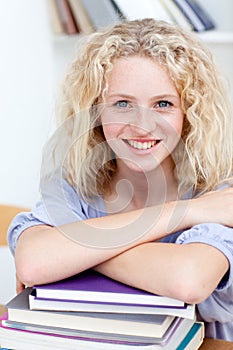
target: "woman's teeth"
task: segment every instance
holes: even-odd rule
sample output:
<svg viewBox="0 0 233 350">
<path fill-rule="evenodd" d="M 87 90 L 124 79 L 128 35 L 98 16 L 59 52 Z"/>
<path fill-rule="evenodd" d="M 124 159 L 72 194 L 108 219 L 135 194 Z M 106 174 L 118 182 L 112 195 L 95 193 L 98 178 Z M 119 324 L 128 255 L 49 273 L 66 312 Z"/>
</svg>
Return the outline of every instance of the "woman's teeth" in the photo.
<svg viewBox="0 0 233 350">
<path fill-rule="evenodd" d="M 157 142 L 155 141 L 147 141 L 143 142 L 131 140 L 127 140 L 127 141 L 131 147 L 141 150 L 144 150 L 149 149 L 154 146 Z"/>
</svg>

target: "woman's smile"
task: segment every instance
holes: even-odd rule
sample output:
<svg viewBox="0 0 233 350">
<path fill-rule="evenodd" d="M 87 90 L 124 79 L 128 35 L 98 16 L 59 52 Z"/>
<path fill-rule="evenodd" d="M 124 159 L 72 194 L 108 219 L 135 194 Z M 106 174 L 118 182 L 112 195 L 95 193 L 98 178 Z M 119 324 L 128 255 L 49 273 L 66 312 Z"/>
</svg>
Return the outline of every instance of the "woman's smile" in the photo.
<svg viewBox="0 0 233 350">
<path fill-rule="evenodd" d="M 162 140 L 148 139 L 150 140 L 136 139 L 123 139 L 124 142 L 130 147 L 136 150 L 143 151 L 151 150 L 155 148 L 161 141 Z M 144 151 L 143 154 L 145 153 Z"/>
</svg>

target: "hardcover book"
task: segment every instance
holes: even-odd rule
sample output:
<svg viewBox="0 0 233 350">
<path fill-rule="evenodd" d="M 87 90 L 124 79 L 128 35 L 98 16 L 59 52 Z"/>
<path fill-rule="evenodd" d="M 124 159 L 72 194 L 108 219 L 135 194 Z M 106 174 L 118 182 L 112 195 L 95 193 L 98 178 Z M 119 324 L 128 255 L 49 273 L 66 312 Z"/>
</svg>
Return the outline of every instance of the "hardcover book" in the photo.
<svg viewBox="0 0 233 350">
<path fill-rule="evenodd" d="M 100 0 L 96 1 L 90 0 L 80 0 L 82 3 L 83 7 L 88 15 L 92 23 L 93 27 L 97 30 L 103 27 L 114 24 L 119 23 L 121 20 L 120 14 L 116 11 L 116 8 L 113 3 L 109 0 Z"/>
<path fill-rule="evenodd" d="M 33 287 L 36 297 L 61 300 L 70 300 L 94 302 L 105 302 L 129 304 L 157 306 L 184 307 L 185 303 L 183 301 L 176 299 L 162 296 L 151 293 L 135 288 L 114 280 L 93 270 L 88 270 L 66 279 L 57 282 L 41 285 L 37 285 Z"/>
<path fill-rule="evenodd" d="M 98 302 L 84 301 L 62 300 L 42 298 L 35 297 L 35 292 L 33 289 L 29 296 L 29 308 L 32 310 L 39 310 L 62 311 L 96 312 L 123 313 L 153 314 L 164 314 L 168 315 L 188 318 L 193 319 L 195 318 L 195 304 L 184 304 L 184 306 L 180 307 L 173 306 L 147 305 L 120 303 L 108 302 Z"/>
<path fill-rule="evenodd" d="M 70 35 L 79 33 L 79 29 L 78 29 L 74 19 L 73 16 L 71 9 L 67 0 L 56 0 L 56 3 L 60 19 L 61 22 L 65 33 Z"/>
<path fill-rule="evenodd" d="M 8 320 L 10 321 L 47 326 L 60 327 L 86 331 L 101 332 L 149 337 L 153 336 L 159 337 L 163 336 L 166 331 L 174 320 L 175 316 L 161 315 L 137 314 L 103 313 L 85 312 L 56 312 L 46 311 L 30 310 L 28 298 L 30 292 L 30 288 L 24 290 L 10 301 L 6 306 L 8 310 Z"/>
<path fill-rule="evenodd" d="M 80 32 L 85 34 L 89 34 L 94 31 L 93 30 L 92 23 L 82 4 L 83 3 L 79 0 L 69 0 L 69 4 L 72 11 L 77 25 L 80 30 Z"/>
<path fill-rule="evenodd" d="M 170 23 L 174 22 L 172 18 L 169 13 L 160 1 L 161 0 L 144 0 L 142 5 L 141 0 L 114 0 L 116 4 L 120 10 L 128 20 L 131 20 L 147 18 L 155 18 L 160 20 L 164 20 Z"/>
<path fill-rule="evenodd" d="M 188 30 L 193 30 L 193 26 L 192 25 L 185 15 L 183 13 L 179 7 L 177 6 L 173 0 L 160 0 L 162 4 L 163 4 L 167 11 L 173 19 L 175 23 Z"/>
<path fill-rule="evenodd" d="M 204 324 L 185 319 L 177 319 L 169 328 L 162 339 L 148 339 L 148 340 L 138 337 L 138 339 L 117 339 L 115 335 L 110 336 L 105 334 L 99 334 L 96 337 L 95 333 L 89 333 L 85 332 L 80 334 L 72 335 L 57 334 L 57 328 L 51 328 L 49 334 L 47 330 L 33 325 L 28 325 L 29 329 L 26 329 L 25 325 L 19 323 L 18 326 L 7 325 L 7 320 L 4 319 L 5 325 L 0 325 L 0 333 L 1 345 L 10 349 L 14 348 L 28 350 L 26 349 L 40 350 L 49 349 L 64 350 L 85 349 L 92 350 L 96 349 L 103 350 L 144 350 L 186 350 L 197 350 L 203 341 L 204 335 Z"/>
<path fill-rule="evenodd" d="M 173 0 L 174 2 L 180 9 L 190 22 L 192 25 L 195 31 L 199 32 L 215 28 L 214 24 L 206 12 L 197 1 L 198 0 Z"/>
<path fill-rule="evenodd" d="M 131 343 L 135 343 L 148 344 L 154 343 L 162 345 L 166 343 L 174 334 L 181 336 L 181 334 L 188 331 L 194 323 L 194 321 L 178 318 L 174 320 L 162 337 L 158 337 L 154 336 L 150 337 L 128 335 L 109 333 L 88 331 L 82 330 L 75 330 L 67 328 L 48 326 L 43 326 L 35 324 L 28 324 L 21 322 L 11 321 L 6 318 L 6 319 L 1 322 L 4 327 L 32 332 L 41 333 L 56 334 L 57 336 L 72 337 L 81 338 L 98 339 L 106 341 L 126 342 Z"/>
<path fill-rule="evenodd" d="M 56 2 L 56 0 L 48 0 L 48 4 L 49 16 L 52 32 L 55 34 L 63 34 L 65 33 L 59 14 Z"/>
<path fill-rule="evenodd" d="M 213 29 L 216 27 L 214 22 L 212 18 L 210 16 L 208 12 L 206 11 L 205 10 L 198 1 L 199 0 L 186 0 L 189 5 L 197 15 L 205 26 L 205 30 L 208 30 Z"/>
</svg>

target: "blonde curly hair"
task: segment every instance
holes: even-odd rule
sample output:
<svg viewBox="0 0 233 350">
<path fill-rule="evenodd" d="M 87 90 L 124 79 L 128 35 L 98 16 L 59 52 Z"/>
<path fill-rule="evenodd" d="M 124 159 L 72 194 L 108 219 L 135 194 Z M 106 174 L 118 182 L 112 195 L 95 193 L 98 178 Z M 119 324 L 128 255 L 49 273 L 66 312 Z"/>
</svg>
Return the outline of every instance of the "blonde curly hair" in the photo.
<svg viewBox="0 0 233 350">
<path fill-rule="evenodd" d="M 192 186 L 196 191 L 208 191 L 214 189 L 222 181 L 232 174 L 233 145 L 232 138 L 232 114 L 230 105 L 222 79 L 217 70 L 210 53 L 198 40 L 196 34 L 186 31 L 179 27 L 162 21 L 151 19 L 126 21 L 101 31 L 94 33 L 87 37 L 84 44 L 79 48 L 75 59 L 70 68 L 63 85 L 63 97 L 60 112 L 60 122 L 71 121 L 71 126 L 68 136 L 72 141 L 72 146 L 66 155 L 63 165 L 66 170 L 66 176 L 69 182 L 74 186 L 81 197 L 87 199 L 99 194 L 104 194 L 109 188 L 111 179 L 116 170 L 116 163 L 110 148 L 105 140 L 101 125 L 98 125 L 98 117 L 93 107 L 100 97 L 103 101 L 108 87 L 108 76 L 111 70 L 114 59 L 136 55 L 146 56 L 156 60 L 167 70 L 176 87 L 181 99 L 181 103 L 185 116 L 181 140 L 173 155 L 175 161 L 179 190 L 183 192 Z"/>
</svg>

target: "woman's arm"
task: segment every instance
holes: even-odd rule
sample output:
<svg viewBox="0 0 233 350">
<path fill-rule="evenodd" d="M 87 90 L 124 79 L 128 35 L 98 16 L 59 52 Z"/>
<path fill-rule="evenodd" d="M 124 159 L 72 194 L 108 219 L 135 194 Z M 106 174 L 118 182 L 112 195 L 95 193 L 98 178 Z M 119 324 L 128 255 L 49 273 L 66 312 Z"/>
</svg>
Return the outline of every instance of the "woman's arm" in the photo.
<svg viewBox="0 0 233 350">
<path fill-rule="evenodd" d="M 189 303 L 199 303 L 207 298 L 217 286 L 219 282 L 227 271 L 229 266 L 228 261 L 224 254 L 217 249 L 209 245 L 200 243 L 195 243 L 182 245 L 171 243 L 146 243 L 125 252 L 95 267 L 95 270 L 100 272 L 112 278 L 135 287 L 154 293 L 179 299 Z"/>
<path fill-rule="evenodd" d="M 15 254 L 16 271 L 19 278 L 23 283 L 29 286 L 35 284 L 46 283 L 65 278 L 102 263 L 130 249 L 139 245 L 157 240 L 171 233 L 188 228 L 202 222 L 217 222 L 233 226 L 233 193 L 232 188 L 218 192 L 214 192 L 205 196 L 196 199 L 174 202 L 169 202 L 159 206 L 146 208 L 129 212 L 94 219 L 90 219 L 73 223 L 58 227 L 52 227 L 44 225 L 36 226 L 25 230 L 21 235 L 18 241 Z M 105 237 L 109 243 L 107 248 L 96 247 L 95 243 L 90 247 L 80 243 L 80 233 L 83 237 L 90 236 L 90 242 L 98 241 L 100 236 L 103 241 Z M 123 232 L 127 237 L 124 245 L 117 244 L 117 238 L 121 236 Z"/>
<path fill-rule="evenodd" d="M 187 214 L 183 214 L 189 202 L 181 201 L 179 202 L 170 202 L 160 206 L 146 208 L 129 212 L 75 222 L 58 227 L 53 227 L 45 225 L 34 226 L 25 230 L 20 236 L 17 243 L 15 254 L 16 271 L 19 278 L 22 283 L 28 286 L 42 283 L 46 283 L 65 278 L 97 265 L 131 248 L 146 242 L 156 240 L 164 236 L 170 232 L 169 223 L 172 216 L 175 217 L 177 222 L 176 227 L 181 228 L 186 227 L 188 223 Z M 117 240 L 121 236 L 124 240 L 124 244 L 120 244 Z M 91 246 L 86 245 L 81 243 L 85 240 L 91 242 Z M 105 248 L 99 244 L 99 241 L 106 242 Z"/>
</svg>

